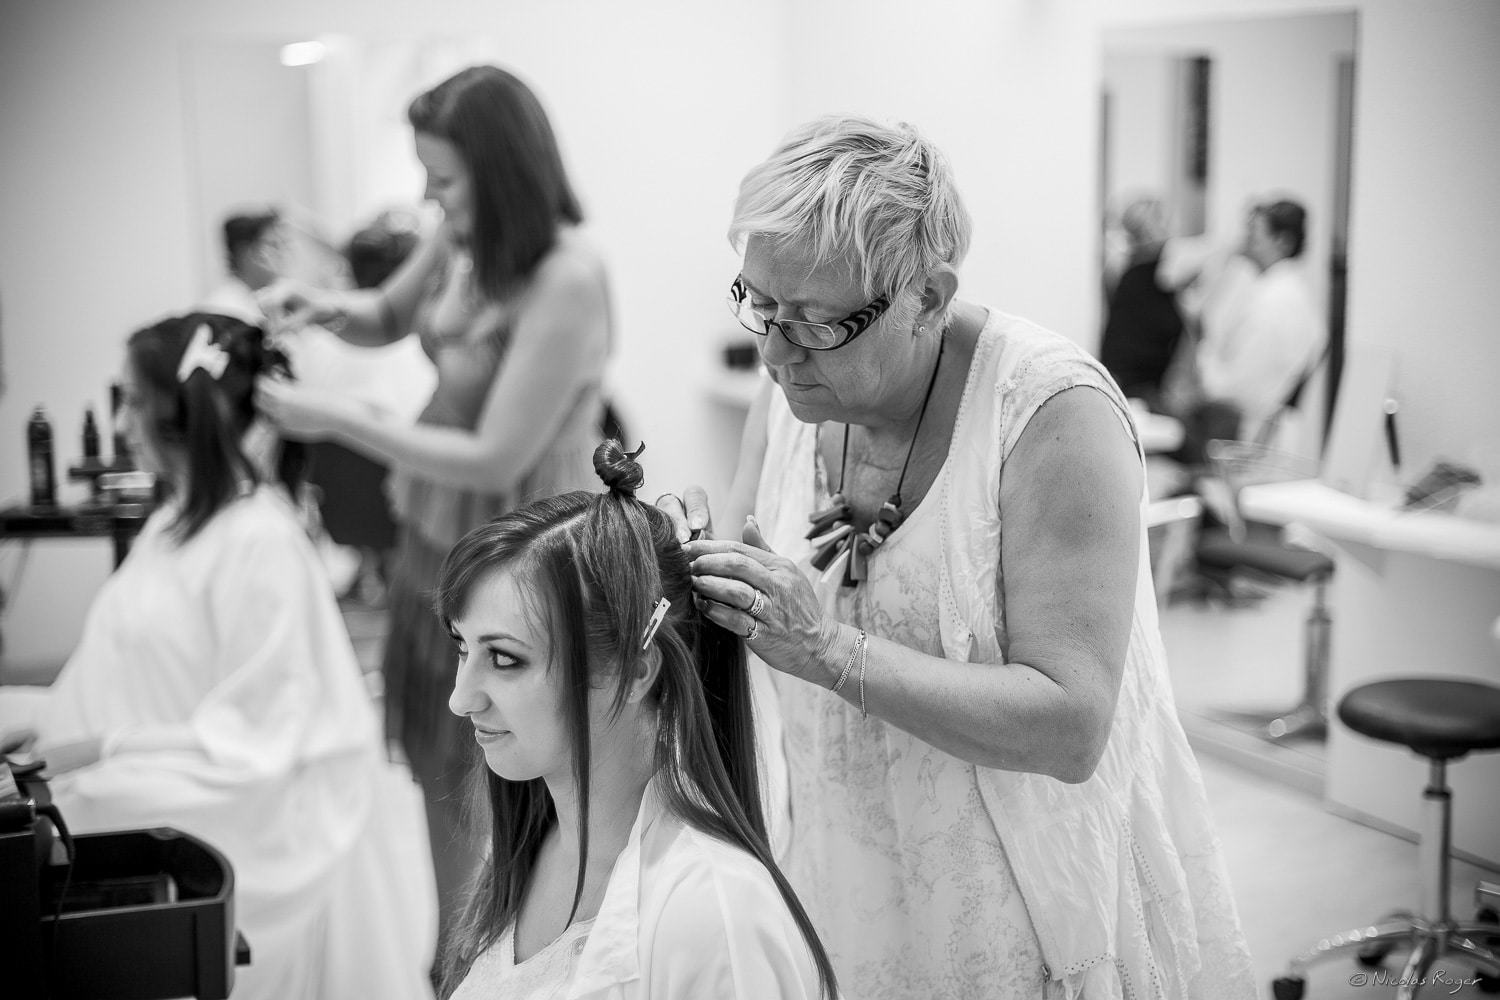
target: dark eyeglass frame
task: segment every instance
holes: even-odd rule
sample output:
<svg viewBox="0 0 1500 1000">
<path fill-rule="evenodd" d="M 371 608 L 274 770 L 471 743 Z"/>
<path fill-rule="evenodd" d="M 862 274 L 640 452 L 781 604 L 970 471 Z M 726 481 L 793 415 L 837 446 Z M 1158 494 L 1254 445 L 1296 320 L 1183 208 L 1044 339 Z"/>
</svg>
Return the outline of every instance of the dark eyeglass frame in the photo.
<svg viewBox="0 0 1500 1000">
<path fill-rule="evenodd" d="M 831 324 L 792 320 L 781 320 L 763 317 L 748 304 L 749 290 L 739 274 L 732 284 L 726 301 L 729 308 L 743 327 L 761 337 L 768 336 L 773 328 L 778 330 L 790 343 L 809 351 L 832 351 L 846 346 L 873 326 L 889 307 L 889 299 L 883 295 L 843 319 Z M 799 335 L 799 328 L 809 328 L 826 331 L 826 338 L 835 340 L 833 344 L 823 345 L 805 343 L 806 335 Z M 765 329 L 758 329 L 746 322 L 742 314 L 747 307 L 765 325 Z"/>
</svg>

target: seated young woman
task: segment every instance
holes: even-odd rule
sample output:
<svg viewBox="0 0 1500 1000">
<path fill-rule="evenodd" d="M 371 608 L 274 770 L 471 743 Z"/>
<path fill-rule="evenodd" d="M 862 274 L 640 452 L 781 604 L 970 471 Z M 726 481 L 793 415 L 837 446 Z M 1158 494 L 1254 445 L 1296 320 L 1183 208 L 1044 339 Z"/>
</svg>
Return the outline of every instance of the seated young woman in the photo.
<svg viewBox="0 0 1500 1000">
<path fill-rule="evenodd" d="M 644 473 L 617 442 L 605 441 L 593 457 L 606 492 L 574 492 L 532 502 L 468 533 L 447 556 L 433 603 L 457 645 L 459 664 L 449 708 L 470 721 L 484 762 L 475 771 L 474 792 L 487 807 L 490 850 L 447 951 L 442 994 L 456 999 L 558 997 L 669 1000 L 798 1000 L 836 996 L 835 976 L 813 927 L 769 851 L 760 799 L 744 648 L 739 639 L 703 618 L 692 601 L 689 566 L 667 514 L 634 498 Z"/>
<path fill-rule="evenodd" d="M 235 873 L 235 923 L 250 945 L 252 962 L 236 971 L 233 1000 L 315 1000 L 337 996 L 398 1000 L 431 995 L 430 974 L 436 935 L 436 893 L 419 797 L 408 773 L 387 763 L 377 719 L 328 579 L 294 506 L 295 448 L 279 454 L 279 476 L 267 467 L 279 453 L 251 403 L 255 378 L 284 364 L 258 328 L 220 314 L 191 314 L 165 319 L 130 336 L 124 370 L 123 430 L 140 465 L 165 486 L 166 500 L 151 514 L 126 559 L 98 592 L 78 643 L 53 685 L 39 692 L 0 690 L 0 744 L 9 749 L 27 745 L 48 764 L 53 800 L 74 833 L 169 826 L 200 838 L 226 855 Z"/>
</svg>

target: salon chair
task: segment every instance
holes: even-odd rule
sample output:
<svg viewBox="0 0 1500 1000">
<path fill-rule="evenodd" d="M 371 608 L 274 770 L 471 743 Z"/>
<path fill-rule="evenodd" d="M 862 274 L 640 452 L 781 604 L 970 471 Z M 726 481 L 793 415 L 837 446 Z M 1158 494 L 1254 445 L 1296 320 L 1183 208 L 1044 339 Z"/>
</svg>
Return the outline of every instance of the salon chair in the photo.
<svg viewBox="0 0 1500 1000">
<path fill-rule="evenodd" d="M 1236 586 L 1244 576 L 1280 583 L 1288 582 L 1312 588 L 1312 604 L 1306 620 L 1303 659 L 1304 684 L 1300 702 L 1289 711 L 1273 713 L 1225 713 L 1256 724 L 1259 736 L 1273 742 L 1325 739 L 1327 727 L 1327 677 L 1331 623 L 1326 593 L 1336 565 L 1328 555 L 1285 542 L 1283 526 L 1248 521 L 1241 513 L 1238 499 L 1241 488 L 1256 483 L 1312 478 L 1317 475 L 1316 463 L 1245 441 L 1213 440 L 1206 445 L 1209 473 L 1198 481 L 1205 505 L 1205 523 L 1194 550 L 1201 586 L 1223 595 L 1231 605 L 1240 599 Z"/>
<path fill-rule="evenodd" d="M 1375 681 L 1351 689 L 1339 702 L 1338 717 L 1349 729 L 1376 740 L 1407 746 L 1429 762 L 1429 781 L 1423 793 L 1423 823 L 1418 846 L 1421 902 L 1421 912 L 1395 911 L 1377 923 L 1329 936 L 1291 960 L 1286 974 L 1272 982 L 1275 1000 L 1300 1000 L 1307 985 L 1302 971 L 1310 964 L 1352 950 L 1362 965 L 1377 969 L 1393 951 L 1410 950 L 1401 974 L 1395 977 L 1398 1000 L 1415 997 L 1437 961 L 1449 955 L 1464 956 L 1477 967 L 1478 988 L 1486 993 L 1500 992 L 1500 956 L 1492 942 L 1500 940 L 1500 924 L 1491 919 L 1458 925 L 1450 913 L 1451 792 L 1446 780 L 1446 766 L 1471 752 L 1500 749 L 1500 687 L 1468 681 L 1424 678 Z M 1444 994 L 1454 992 L 1451 984 L 1434 982 Z M 1493 891 L 1482 883 L 1481 893 Z M 1495 917 L 1491 907 L 1483 916 Z"/>
</svg>

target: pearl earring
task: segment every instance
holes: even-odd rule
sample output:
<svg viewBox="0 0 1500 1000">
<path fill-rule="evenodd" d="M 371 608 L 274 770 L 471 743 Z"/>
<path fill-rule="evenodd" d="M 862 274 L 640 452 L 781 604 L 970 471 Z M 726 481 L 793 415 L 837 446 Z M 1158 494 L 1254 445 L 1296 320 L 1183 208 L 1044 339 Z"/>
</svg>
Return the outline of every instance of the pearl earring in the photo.
<svg viewBox="0 0 1500 1000">
<path fill-rule="evenodd" d="M 919 325 L 918 330 L 919 333 L 925 333 L 926 329 L 925 325 Z"/>
</svg>

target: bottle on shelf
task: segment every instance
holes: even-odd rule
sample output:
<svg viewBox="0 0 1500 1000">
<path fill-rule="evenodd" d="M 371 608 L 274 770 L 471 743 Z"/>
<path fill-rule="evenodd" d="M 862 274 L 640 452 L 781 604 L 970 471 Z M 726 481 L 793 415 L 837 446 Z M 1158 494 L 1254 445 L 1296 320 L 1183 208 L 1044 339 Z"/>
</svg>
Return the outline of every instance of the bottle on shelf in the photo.
<svg viewBox="0 0 1500 1000">
<path fill-rule="evenodd" d="M 91 460 L 98 461 L 100 453 L 100 437 L 92 406 L 88 406 L 86 410 L 82 433 L 82 454 L 85 462 Z"/>
<path fill-rule="evenodd" d="M 123 389 L 119 383 L 111 383 L 110 388 L 112 439 L 112 468 L 119 471 L 129 471 L 135 468 L 134 463 L 126 437 L 121 431 L 120 413 L 123 403 Z"/>
<path fill-rule="evenodd" d="M 31 501 L 33 508 L 51 509 L 56 507 L 57 499 L 52 429 L 42 406 L 38 405 L 33 412 L 27 427 L 27 442 Z"/>
</svg>

